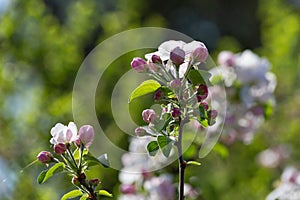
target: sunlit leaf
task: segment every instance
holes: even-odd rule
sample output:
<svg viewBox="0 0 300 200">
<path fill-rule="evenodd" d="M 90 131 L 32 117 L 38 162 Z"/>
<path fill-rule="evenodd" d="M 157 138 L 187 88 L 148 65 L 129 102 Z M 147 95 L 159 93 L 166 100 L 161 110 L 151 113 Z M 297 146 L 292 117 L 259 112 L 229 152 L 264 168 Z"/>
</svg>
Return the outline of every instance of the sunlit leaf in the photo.
<svg viewBox="0 0 300 200">
<path fill-rule="evenodd" d="M 40 184 L 45 182 L 55 174 L 62 171 L 64 167 L 64 163 L 60 162 L 58 163 L 57 163 L 51 167 L 49 169 L 42 172 L 40 174 L 38 178 L 38 183 Z"/>
<path fill-rule="evenodd" d="M 99 190 L 98 194 L 102 196 L 113 197 L 113 195 L 107 191 L 105 190 Z"/>
<path fill-rule="evenodd" d="M 87 200 L 89 196 L 89 195 L 85 193 L 85 194 L 82 195 L 80 199 L 81 200 Z"/>
<path fill-rule="evenodd" d="M 156 81 L 154 80 L 147 80 L 143 82 L 132 92 L 131 96 L 130 94 L 129 102 L 130 102 L 136 98 L 140 97 L 147 94 L 154 92 L 159 88 L 162 86 Z"/>
<path fill-rule="evenodd" d="M 62 196 L 61 200 L 65 200 L 70 199 L 81 196 L 83 193 L 79 190 L 73 190 L 63 195 L 63 198 Z"/>
</svg>

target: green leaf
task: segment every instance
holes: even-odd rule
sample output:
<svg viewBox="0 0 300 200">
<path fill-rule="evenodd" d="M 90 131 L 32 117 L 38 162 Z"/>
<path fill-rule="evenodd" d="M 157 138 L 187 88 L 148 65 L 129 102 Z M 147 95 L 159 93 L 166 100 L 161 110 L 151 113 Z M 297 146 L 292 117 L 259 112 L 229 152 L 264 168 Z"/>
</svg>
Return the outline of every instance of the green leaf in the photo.
<svg viewBox="0 0 300 200">
<path fill-rule="evenodd" d="M 138 98 L 133 99 L 129 104 L 129 111 L 131 119 L 137 124 L 137 125 L 142 126 L 146 125 L 147 123 L 143 121 L 141 113 L 144 110 L 151 107 L 154 103 L 155 105 L 154 97 L 154 93 L 155 92 L 151 93 L 141 96 Z"/>
<path fill-rule="evenodd" d="M 201 125 L 205 128 L 209 126 L 209 124 L 208 120 L 203 118 L 199 118 L 198 120 Z"/>
<path fill-rule="evenodd" d="M 147 150 L 150 156 L 155 156 L 158 150 L 159 150 L 159 146 L 157 142 L 158 141 L 152 141 L 150 142 L 149 142 L 147 146 Z"/>
<path fill-rule="evenodd" d="M 105 190 L 99 190 L 98 194 L 102 196 L 113 197 L 113 195 L 107 191 Z"/>
<path fill-rule="evenodd" d="M 45 177 L 48 170 L 43 170 L 39 175 L 37 179 L 37 181 L 40 185 L 42 183 Z"/>
<path fill-rule="evenodd" d="M 82 196 L 83 193 L 79 190 L 77 189 L 75 190 L 73 190 L 63 195 L 63 198 L 62 196 L 61 200 L 65 200 L 74 198 L 80 196 Z"/>
<path fill-rule="evenodd" d="M 189 161 L 188 160 L 187 165 L 195 165 L 200 166 L 202 164 L 196 161 Z"/>
<path fill-rule="evenodd" d="M 89 196 L 89 195 L 85 193 L 85 194 L 82 195 L 80 199 L 81 200 L 87 200 Z"/>
<path fill-rule="evenodd" d="M 47 170 L 41 172 L 38 178 L 38 183 L 40 184 L 45 182 L 55 174 L 62 171 L 64 168 L 64 163 L 60 162 L 58 163 L 57 163 L 51 167 Z"/>
<path fill-rule="evenodd" d="M 199 70 L 191 69 L 188 75 L 188 79 L 192 82 L 193 85 L 206 84 L 204 85 L 210 86 L 212 85 L 210 81 L 209 80 L 211 76 L 211 74 L 207 71 L 203 70 Z"/>
<path fill-rule="evenodd" d="M 83 156 L 85 161 L 89 162 L 87 163 L 102 165 L 104 167 L 108 168 L 110 165 L 107 155 L 108 154 L 104 154 L 98 157 L 99 158 L 94 157 L 91 153 L 89 153 Z"/>
<path fill-rule="evenodd" d="M 134 99 L 150 93 L 154 92 L 159 88 L 162 86 L 156 81 L 154 80 L 147 80 L 143 82 L 132 92 L 129 99 L 129 103 Z"/>
<path fill-rule="evenodd" d="M 163 136 L 161 135 L 157 137 L 157 141 L 160 148 L 161 149 L 164 156 L 167 157 L 170 155 L 170 152 L 172 148 L 172 143 L 173 141 L 167 136 Z"/>
</svg>

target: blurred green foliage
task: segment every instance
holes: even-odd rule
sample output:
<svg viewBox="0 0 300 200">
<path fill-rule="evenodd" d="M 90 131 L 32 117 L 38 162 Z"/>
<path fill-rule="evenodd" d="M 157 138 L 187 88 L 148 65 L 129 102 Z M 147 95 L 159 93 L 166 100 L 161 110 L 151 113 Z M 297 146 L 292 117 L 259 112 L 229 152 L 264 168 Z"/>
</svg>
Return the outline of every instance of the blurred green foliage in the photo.
<svg viewBox="0 0 300 200">
<path fill-rule="evenodd" d="M 253 143 L 247 146 L 238 143 L 228 147 L 229 156 L 223 157 L 214 152 L 201 161 L 202 167 L 192 167 L 187 170 L 187 177 L 193 185 L 200 186 L 205 199 L 244 199 L 242 200 L 263 199 L 273 188 L 273 183 L 281 173 L 280 169 L 271 170 L 260 167 L 255 160 L 257 153 L 271 146 L 283 143 L 289 145 L 293 154 L 286 164 L 299 164 L 300 126 L 300 86 L 300 6 L 293 1 L 277 0 L 241 1 L 236 0 L 224 1 L 220 0 L 186 1 L 168 0 L 163 3 L 159 1 L 109 0 L 62 1 L 58 0 L 11 0 L 0 16 L 0 158 L 0 199 L 33 199 L 43 200 L 58 199 L 71 188 L 67 176 L 53 180 L 44 185 L 37 185 L 36 178 L 43 166 L 38 164 L 22 170 L 29 163 L 34 160 L 40 150 L 49 150 L 50 129 L 57 122 L 67 123 L 72 120 L 72 89 L 76 74 L 84 58 L 98 43 L 123 30 L 145 26 L 167 27 L 177 30 L 206 43 L 213 57 L 221 50 L 230 50 L 237 52 L 246 48 L 252 48 L 262 56 L 267 57 L 273 65 L 273 70 L 277 76 L 278 86 L 276 91 L 277 103 L 274 115 L 261 128 Z M 110 96 L 114 85 L 122 74 L 129 70 L 132 57 L 142 56 L 144 52 L 139 51 L 126 54 L 111 65 L 105 73 L 97 91 L 96 108 L 100 123 L 104 129 L 115 134 L 111 138 L 113 142 L 126 149 L 128 144 L 127 137 L 114 123 L 110 108 Z M 90 172 L 100 177 L 104 188 L 118 195 L 118 171 L 96 168 Z M 4 172 L 4 165 L 13 173 Z M 6 188 L 4 193 L 1 188 Z"/>
</svg>

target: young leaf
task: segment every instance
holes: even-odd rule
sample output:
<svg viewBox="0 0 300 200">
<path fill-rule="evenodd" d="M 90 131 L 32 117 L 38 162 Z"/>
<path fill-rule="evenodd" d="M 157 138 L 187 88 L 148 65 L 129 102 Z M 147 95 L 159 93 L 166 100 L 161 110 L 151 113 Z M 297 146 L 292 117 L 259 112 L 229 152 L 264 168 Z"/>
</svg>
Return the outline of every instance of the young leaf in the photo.
<svg viewBox="0 0 300 200">
<path fill-rule="evenodd" d="M 89 153 L 83 156 L 85 160 L 89 163 L 93 164 L 97 164 L 102 165 L 102 166 L 107 168 L 108 167 L 110 166 L 107 156 L 107 154 L 104 154 L 98 157 L 99 158 L 94 157 L 91 153 Z"/>
<path fill-rule="evenodd" d="M 147 150 L 150 156 L 155 156 L 158 150 L 159 150 L 159 146 L 157 142 L 158 141 L 152 141 L 150 142 L 149 142 L 147 146 Z"/>
<path fill-rule="evenodd" d="M 77 189 L 75 190 L 73 190 L 63 195 L 63 198 L 62 196 L 61 200 L 65 200 L 70 199 L 77 197 L 82 196 L 83 193 L 79 190 Z"/>
<path fill-rule="evenodd" d="M 79 200 L 87 200 L 89 196 L 89 195 L 85 193 L 86 194 L 83 194 Z"/>
<path fill-rule="evenodd" d="M 113 195 L 107 191 L 105 190 L 99 190 L 98 194 L 102 196 L 113 197 Z"/>
<path fill-rule="evenodd" d="M 48 170 L 43 170 L 39 175 L 37 179 L 37 181 L 40 185 L 42 183 L 45 177 Z"/>
<path fill-rule="evenodd" d="M 51 167 L 47 170 L 43 171 L 39 176 L 38 179 L 38 183 L 40 184 L 45 182 L 56 173 L 57 173 L 62 171 L 64 167 L 64 163 L 60 162 L 58 163 L 57 163 Z"/>
<path fill-rule="evenodd" d="M 161 149 L 164 156 L 167 157 L 170 155 L 170 152 L 172 148 L 172 142 L 173 142 L 169 137 L 160 135 L 160 136 L 157 137 L 157 141 L 160 148 Z"/>
<path fill-rule="evenodd" d="M 211 86 L 211 82 L 209 80 L 211 76 L 212 75 L 208 72 L 204 70 L 199 70 L 191 69 L 188 75 L 188 78 L 192 83 L 194 85 L 204 84 L 208 86 Z"/>
<path fill-rule="evenodd" d="M 134 99 L 150 93 L 154 92 L 159 88 L 162 86 L 156 81 L 154 80 L 147 80 L 143 82 L 132 92 L 129 99 L 129 103 Z"/>
<path fill-rule="evenodd" d="M 188 160 L 187 165 L 195 165 L 200 166 L 202 164 L 196 161 L 189 161 Z"/>
</svg>

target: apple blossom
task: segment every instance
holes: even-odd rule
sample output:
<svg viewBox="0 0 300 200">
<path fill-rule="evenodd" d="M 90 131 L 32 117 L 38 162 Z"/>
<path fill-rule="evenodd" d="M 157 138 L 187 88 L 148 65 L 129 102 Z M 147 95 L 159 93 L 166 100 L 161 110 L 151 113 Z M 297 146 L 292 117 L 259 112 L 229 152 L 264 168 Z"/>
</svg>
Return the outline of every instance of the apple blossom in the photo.
<svg viewBox="0 0 300 200">
<path fill-rule="evenodd" d="M 82 126 L 79 130 L 78 138 L 81 142 L 86 148 L 89 148 L 92 143 L 94 139 L 94 130 L 92 126 L 88 125 L 83 125 L 85 126 Z"/>
<path fill-rule="evenodd" d="M 71 122 L 67 125 L 69 126 L 66 126 L 60 123 L 58 123 L 52 128 L 50 132 L 52 136 L 51 140 L 50 141 L 51 144 L 64 143 L 70 143 L 75 141 L 77 136 L 77 128 L 74 122 Z"/>
</svg>

